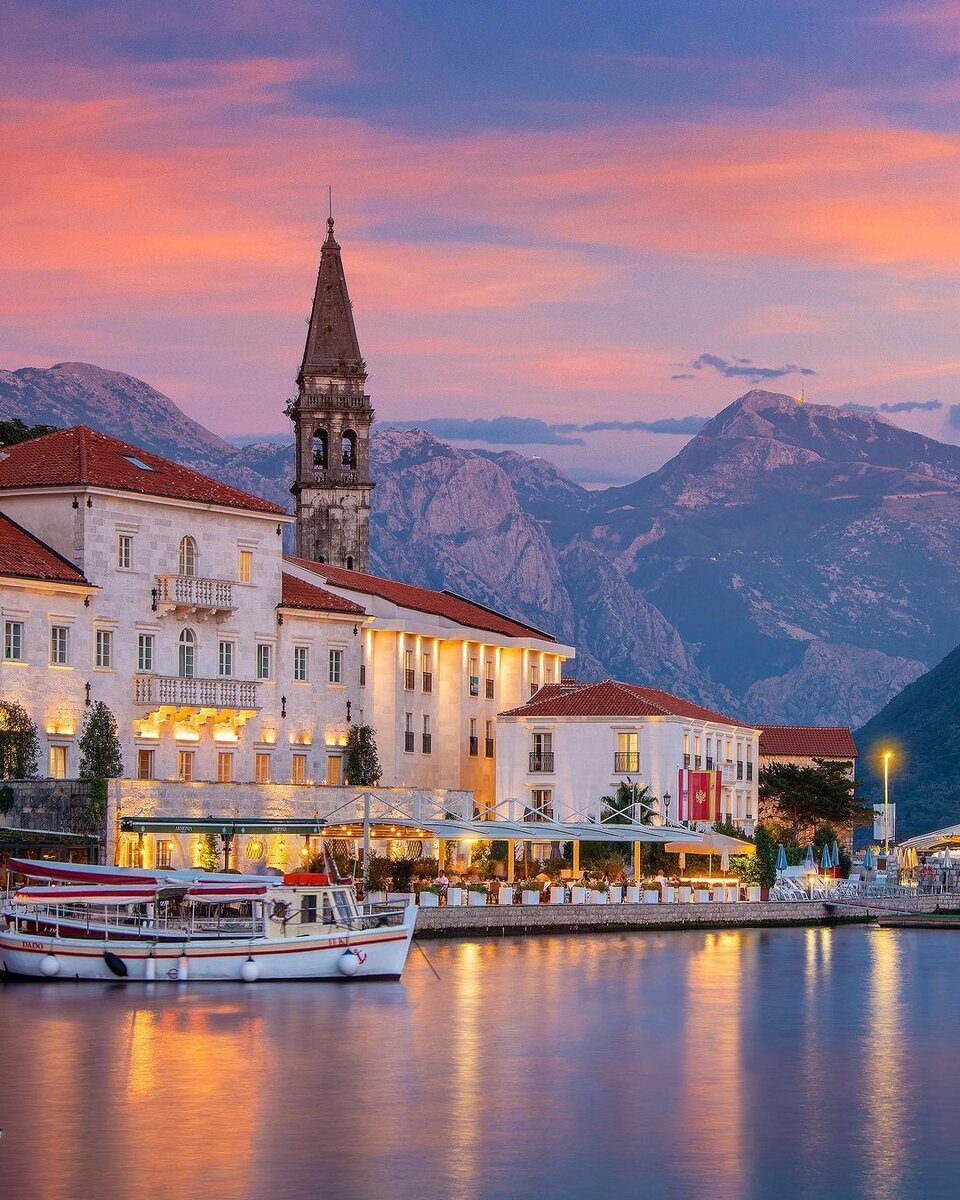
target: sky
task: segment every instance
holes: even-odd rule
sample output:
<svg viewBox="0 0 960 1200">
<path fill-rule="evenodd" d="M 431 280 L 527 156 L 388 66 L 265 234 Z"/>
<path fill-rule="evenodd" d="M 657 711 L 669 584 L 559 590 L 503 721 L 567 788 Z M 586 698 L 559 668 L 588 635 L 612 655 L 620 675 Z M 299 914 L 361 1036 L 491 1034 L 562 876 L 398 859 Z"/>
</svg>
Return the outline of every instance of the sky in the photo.
<svg viewBox="0 0 960 1200">
<path fill-rule="evenodd" d="M 0 0 L 0 288 L 0 370 L 81 360 L 140 376 L 224 437 L 286 434 L 283 403 L 294 392 L 327 212 L 328 184 L 377 419 L 423 425 L 459 442 L 542 455 L 588 485 L 630 481 L 674 455 L 703 420 L 755 385 L 834 405 L 862 405 L 937 438 L 960 443 L 960 1 L 712 0 L 543 0 L 224 0 L 104 3 Z"/>
</svg>

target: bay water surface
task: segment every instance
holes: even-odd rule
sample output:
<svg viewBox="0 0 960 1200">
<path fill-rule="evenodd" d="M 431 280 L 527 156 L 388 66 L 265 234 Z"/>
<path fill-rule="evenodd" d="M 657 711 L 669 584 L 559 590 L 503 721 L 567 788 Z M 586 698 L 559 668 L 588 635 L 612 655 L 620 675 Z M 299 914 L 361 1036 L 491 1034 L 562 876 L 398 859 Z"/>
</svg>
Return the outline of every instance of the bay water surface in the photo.
<svg viewBox="0 0 960 1200">
<path fill-rule="evenodd" d="M 337 1200 L 518 1200 L 647 1197 L 669 1200 L 787 1200 L 820 1197 L 935 1200 L 960 1196 L 960 932 L 845 928 L 697 931 L 430 942 L 416 949 L 401 983 L 182 985 L 5 983 L 0 994 L 0 1195 L 18 1200 L 181 1200 L 256 1200 L 321 1197 Z"/>
</svg>

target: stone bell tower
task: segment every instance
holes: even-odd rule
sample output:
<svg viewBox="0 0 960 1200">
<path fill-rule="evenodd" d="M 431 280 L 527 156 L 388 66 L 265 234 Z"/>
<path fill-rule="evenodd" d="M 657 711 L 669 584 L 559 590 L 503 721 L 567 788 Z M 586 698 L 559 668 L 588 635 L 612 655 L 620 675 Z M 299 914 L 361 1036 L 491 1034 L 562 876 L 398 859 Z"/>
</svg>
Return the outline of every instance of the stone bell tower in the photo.
<svg viewBox="0 0 960 1200">
<path fill-rule="evenodd" d="M 287 407 L 296 431 L 296 540 L 298 556 L 358 571 L 369 571 L 370 470 L 369 441 L 374 412 L 365 390 L 366 366 L 360 352 L 338 243 L 334 236 L 334 221 L 331 215 L 322 248 L 317 283 L 302 364 L 297 377 L 298 395 Z"/>
</svg>

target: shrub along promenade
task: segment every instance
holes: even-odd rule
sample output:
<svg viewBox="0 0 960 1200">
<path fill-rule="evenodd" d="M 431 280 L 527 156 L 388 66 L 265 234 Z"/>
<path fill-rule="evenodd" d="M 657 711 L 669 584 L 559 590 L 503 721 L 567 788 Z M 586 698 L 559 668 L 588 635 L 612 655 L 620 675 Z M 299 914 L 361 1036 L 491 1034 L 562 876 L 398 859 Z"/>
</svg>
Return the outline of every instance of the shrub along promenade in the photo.
<svg viewBox="0 0 960 1200">
<path fill-rule="evenodd" d="M 416 936 L 423 939 L 470 936 L 508 936 L 528 934 L 619 932 L 639 930 L 663 930 L 702 927 L 763 927 L 855 923 L 875 920 L 880 915 L 909 910 L 915 913 L 935 912 L 943 897 L 923 896 L 909 900 L 909 905 L 872 899 L 861 904 L 817 901 L 756 901 L 650 904 L 510 905 L 489 904 L 482 907 L 452 906 L 420 908 L 417 919 Z"/>
</svg>

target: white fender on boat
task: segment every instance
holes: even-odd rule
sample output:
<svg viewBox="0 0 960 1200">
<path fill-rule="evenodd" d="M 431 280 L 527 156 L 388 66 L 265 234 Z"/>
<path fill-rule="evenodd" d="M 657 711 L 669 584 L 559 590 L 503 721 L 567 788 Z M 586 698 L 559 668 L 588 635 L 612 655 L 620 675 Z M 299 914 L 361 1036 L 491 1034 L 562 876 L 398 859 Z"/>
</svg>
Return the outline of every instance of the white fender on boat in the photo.
<svg viewBox="0 0 960 1200">
<path fill-rule="evenodd" d="M 339 972 L 345 976 L 350 977 L 354 976 L 359 971 L 361 964 L 361 959 L 353 950 L 348 948 L 343 953 L 339 958 L 337 964 Z"/>
<path fill-rule="evenodd" d="M 178 982 L 185 981 L 189 978 L 189 969 L 187 956 L 182 952 L 178 959 L 177 966 L 176 977 Z"/>
<path fill-rule="evenodd" d="M 144 973 L 145 982 L 154 982 L 156 978 L 156 960 L 152 951 L 145 960 Z"/>
<path fill-rule="evenodd" d="M 257 981 L 259 977 L 259 968 L 252 956 L 248 956 L 247 960 L 242 964 L 240 973 L 243 981 L 247 983 L 252 983 Z"/>
<path fill-rule="evenodd" d="M 40 971 L 46 977 L 55 977 L 60 972 L 60 964 L 58 958 L 51 953 L 44 955 L 40 962 Z"/>
</svg>

